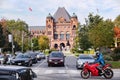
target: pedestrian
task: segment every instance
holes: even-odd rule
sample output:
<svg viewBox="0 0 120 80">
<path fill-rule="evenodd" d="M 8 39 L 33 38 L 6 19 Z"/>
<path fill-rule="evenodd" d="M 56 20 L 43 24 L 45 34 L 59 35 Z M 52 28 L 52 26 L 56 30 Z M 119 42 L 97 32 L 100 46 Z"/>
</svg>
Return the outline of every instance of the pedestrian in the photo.
<svg viewBox="0 0 120 80">
<path fill-rule="evenodd" d="M 9 57 L 5 54 L 7 53 L 4 53 L 4 57 L 3 64 L 7 64 L 8 58 Z"/>
</svg>

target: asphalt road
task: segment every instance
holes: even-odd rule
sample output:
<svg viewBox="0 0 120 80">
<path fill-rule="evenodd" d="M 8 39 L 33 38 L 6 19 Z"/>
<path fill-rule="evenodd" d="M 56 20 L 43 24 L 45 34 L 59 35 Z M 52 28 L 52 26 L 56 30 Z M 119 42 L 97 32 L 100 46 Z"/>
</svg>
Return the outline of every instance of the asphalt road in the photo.
<svg viewBox="0 0 120 80">
<path fill-rule="evenodd" d="M 81 70 L 77 70 L 75 64 L 76 66 L 76 58 L 74 56 L 70 55 L 68 56 L 66 56 L 65 67 L 56 66 L 50 67 L 47 66 L 47 64 L 46 60 L 39 61 L 38 63 L 33 65 L 32 68 L 33 71 L 37 74 L 37 78 L 34 79 L 37 80 L 85 80 L 81 78 L 80 73 Z M 111 79 L 108 80 L 120 80 L 120 69 L 113 69 L 114 73 L 114 77 Z M 93 76 L 88 79 L 89 80 L 107 80 L 103 77 L 99 77 L 101 76 L 93 77 Z"/>
</svg>

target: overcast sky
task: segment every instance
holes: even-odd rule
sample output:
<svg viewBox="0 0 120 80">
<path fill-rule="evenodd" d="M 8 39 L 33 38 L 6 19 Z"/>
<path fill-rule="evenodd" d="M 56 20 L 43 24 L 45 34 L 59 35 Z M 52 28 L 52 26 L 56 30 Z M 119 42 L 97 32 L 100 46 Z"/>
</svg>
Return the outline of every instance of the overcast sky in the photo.
<svg viewBox="0 0 120 80">
<path fill-rule="evenodd" d="M 104 19 L 109 19 L 107 18 L 114 20 L 120 13 L 120 0 L 0 0 L 0 20 L 1 18 L 12 19 L 16 19 L 14 20 L 20 19 L 24 21 L 30 26 L 45 26 L 46 17 L 50 12 L 52 16 L 54 14 L 58 8 L 59 7 L 65 7 L 65 8 L 71 16 L 74 12 L 77 15 L 80 23 L 83 24 L 85 20 L 83 19 L 87 18 L 89 13 L 99 14 L 102 17 L 104 17 Z M 29 10 L 29 8 L 32 8 L 32 11 Z"/>
</svg>

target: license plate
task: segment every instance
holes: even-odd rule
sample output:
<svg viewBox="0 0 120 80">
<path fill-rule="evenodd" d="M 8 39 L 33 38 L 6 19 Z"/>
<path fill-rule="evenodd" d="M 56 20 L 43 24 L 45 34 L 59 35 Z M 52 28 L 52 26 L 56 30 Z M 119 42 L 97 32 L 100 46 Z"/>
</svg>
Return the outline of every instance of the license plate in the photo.
<svg viewBox="0 0 120 80">
<path fill-rule="evenodd" d="M 55 64 L 58 64 L 56 61 Z"/>
<path fill-rule="evenodd" d="M 18 65 L 21 65 L 21 63 L 18 63 Z"/>
</svg>

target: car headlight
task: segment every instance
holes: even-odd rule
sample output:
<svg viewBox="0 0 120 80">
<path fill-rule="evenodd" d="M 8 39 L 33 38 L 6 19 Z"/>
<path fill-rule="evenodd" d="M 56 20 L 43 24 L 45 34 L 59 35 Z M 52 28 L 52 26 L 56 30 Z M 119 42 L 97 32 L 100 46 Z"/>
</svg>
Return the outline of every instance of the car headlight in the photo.
<svg viewBox="0 0 120 80">
<path fill-rule="evenodd" d="M 16 78 L 19 79 L 19 75 L 20 74 L 16 73 Z"/>
<path fill-rule="evenodd" d="M 49 62 L 53 61 L 51 60 L 50 58 Z"/>
<path fill-rule="evenodd" d="M 79 60 L 78 59 L 78 64 L 83 64 L 83 62 L 82 62 Z"/>
<path fill-rule="evenodd" d="M 63 62 L 63 60 L 59 60 L 62 62 Z"/>
</svg>

